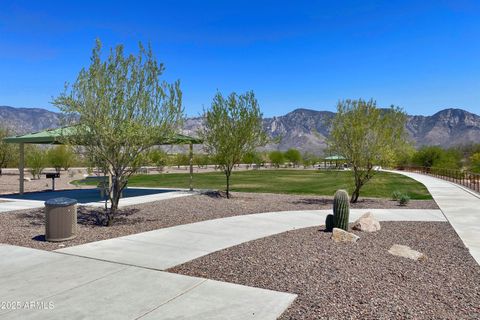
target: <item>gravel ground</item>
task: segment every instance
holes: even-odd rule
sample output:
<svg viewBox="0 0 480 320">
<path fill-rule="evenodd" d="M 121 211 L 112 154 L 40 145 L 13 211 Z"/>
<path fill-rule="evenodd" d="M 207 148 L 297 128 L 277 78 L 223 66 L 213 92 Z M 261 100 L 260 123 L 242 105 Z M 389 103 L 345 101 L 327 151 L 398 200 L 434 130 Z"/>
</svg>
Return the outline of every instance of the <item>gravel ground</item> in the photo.
<svg viewBox="0 0 480 320">
<path fill-rule="evenodd" d="M 4 213 L 0 213 L 0 243 L 4 243 L 48 250 L 58 249 L 59 245 L 64 246 L 70 246 L 162 228 L 183 224 L 231 216 L 274 211 L 299 210 L 332 209 L 332 197 L 297 196 L 289 195 L 246 193 L 233 193 L 233 199 L 227 199 L 217 194 L 191 196 L 153 202 L 127 207 L 122 209 L 113 227 L 104 227 L 98 224 L 99 217 L 101 213 L 98 208 L 79 207 L 78 216 L 78 234 L 76 239 L 62 243 L 50 243 L 44 241 L 44 216 L 43 209 L 26 210 Z M 399 208 L 396 202 L 382 199 L 364 199 L 351 207 L 358 208 Z M 411 201 L 406 208 L 438 208 L 433 200 Z"/>
<path fill-rule="evenodd" d="M 361 238 L 356 244 L 335 244 L 321 227 L 305 228 L 253 241 L 210 254 L 169 270 L 173 272 L 281 291 L 295 293 L 298 297 L 279 319 L 480 319 L 480 269 L 450 225 L 445 222 L 383 222 L 380 232 L 369 234 L 355 231 Z M 428 255 L 427 261 L 415 261 L 390 255 L 387 251 L 394 244 L 404 244 Z"/>
<path fill-rule="evenodd" d="M 80 169 L 70 169 L 69 171 L 60 171 L 60 178 L 55 179 L 55 186 L 57 190 L 64 189 L 69 189 L 92 188 L 91 186 L 77 186 L 70 184 L 70 181 L 79 179 L 83 179 L 86 172 L 86 170 Z M 0 177 L 0 194 L 10 194 L 19 192 L 19 174 L 3 170 L 5 171 Z M 45 177 L 45 173 L 41 175 L 40 179 L 36 179 L 34 180 L 29 172 L 25 172 L 25 177 L 31 180 L 24 181 L 25 192 L 51 190 L 52 186 L 52 179 L 48 179 Z M 44 170 L 44 172 L 54 172 L 53 168 Z"/>
</svg>

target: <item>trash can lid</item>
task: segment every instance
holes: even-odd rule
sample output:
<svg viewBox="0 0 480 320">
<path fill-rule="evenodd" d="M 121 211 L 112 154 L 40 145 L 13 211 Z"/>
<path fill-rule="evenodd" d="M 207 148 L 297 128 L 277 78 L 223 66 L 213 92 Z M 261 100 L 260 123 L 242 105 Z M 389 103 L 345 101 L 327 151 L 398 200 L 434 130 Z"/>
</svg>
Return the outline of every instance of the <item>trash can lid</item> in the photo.
<svg viewBox="0 0 480 320">
<path fill-rule="evenodd" d="M 70 206 L 78 203 L 76 199 L 73 199 L 64 197 L 60 197 L 58 198 L 53 198 L 46 201 L 45 202 L 45 206 L 52 206 L 59 207 Z"/>
</svg>

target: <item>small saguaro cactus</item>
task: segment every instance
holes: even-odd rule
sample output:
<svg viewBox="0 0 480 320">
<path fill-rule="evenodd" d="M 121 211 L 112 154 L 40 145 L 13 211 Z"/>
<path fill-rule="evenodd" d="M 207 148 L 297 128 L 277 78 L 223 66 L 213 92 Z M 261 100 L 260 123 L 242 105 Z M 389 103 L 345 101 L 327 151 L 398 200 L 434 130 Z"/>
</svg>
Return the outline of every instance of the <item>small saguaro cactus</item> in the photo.
<svg viewBox="0 0 480 320">
<path fill-rule="evenodd" d="M 347 191 L 343 190 L 337 190 L 334 196 L 333 209 L 333 227 L 342 229 L 346 231 L 348 230 L 349 214 L 349 197 Z"/>
</svg>

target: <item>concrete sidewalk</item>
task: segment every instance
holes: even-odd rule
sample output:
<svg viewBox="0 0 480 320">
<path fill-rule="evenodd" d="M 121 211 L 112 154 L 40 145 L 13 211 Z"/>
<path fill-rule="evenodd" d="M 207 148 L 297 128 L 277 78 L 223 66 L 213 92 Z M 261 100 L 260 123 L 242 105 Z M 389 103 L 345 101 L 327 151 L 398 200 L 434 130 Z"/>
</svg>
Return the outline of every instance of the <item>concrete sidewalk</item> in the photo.
<svg viewBox="0 0 480 320">
<path fill-rule="evenodd" d="M 327 214 L 331 214 L 331 210 L 314 210 L 312 211 L 296 211 L 274 212 L 229 217 L 182 225 L 111 239 L 61 249 L 56 251 L 73 255 L 159 270 L 164 270 L 216 251 L 220 250 L 246 242 L 295 229 L 323 225 Z M 355 220 L 365 212 L 370 211 L 381 221 L 446 221 L 440 210 L 392 209 L 351 209 L 350 221 Z"/>
<path fill-rule="evenodd" d="M 6 195 L 0 195 L 0 212 L 6 212 L 29 209 L 40 208 L 44 207 L 45 200 L 53 198 L 66 196 L 61 191 L 56 191 L 54 192 L 44 192 L 45 199 L 39 200 L 33 200 L 19 199 Z M 197 192 L 193 192 L 186 190 L 172 189 L 173 191 L 162 193 L 128 197 L 120 198 L 119 205 L 120 208 L 128 206 L 146 203 L 156 201 L 166 200 L 181 197 L 191 196 L 197 194 Z M 79 202 L 79 205 L 97 207 L 104 207 L 105 203 L 104 201 L 97 201 L 95 202 L 87 202 L 83 203 Z M 170 188 L 130 188 L 130 190 L 134 189 L 156 189 L 167 190 Z M 76 191 L 74 190 L 63 190 L 69 192 Z M 72 196 L 67 196 L 76 199 L 74 195 Z"/>
<path fill-rule="evenodd" d="M 295 299 L 296 295 L 256 288 L 135 267 L 21 247 L 0 244 L 0 319 L 120 319 L 245 319 L 276 319 Z"/>
<path fill-rule="evenodd" d="M 476 261 L 480 264 L 480 195 L 457 184 L 422 174 L 413 173 L 401 171 L 393 171 L 391 172 L 402 174 L 418 181 L 425 185 L 440 208 L 450 223 L 464 243 Z"/>
<path fill-rule="evenodd" d="M 294 300 L 296 295 L 164 272 L 163 270 L 215 251 L 248 241 L 294 229 L 322 225 L 326 216 L 332 210 L 274 212 L 231 217 L 189 224 L 62 249 L 58 253 L 0 244 L 0 303 L 5 304 L 0 310 L 0 319 L 226 319 L 276 319 Z M 411 209 L 375 210 L 351 210 L 351 221 L 367 211 L 372 211 L 380 221 L 446 221 L 440 210 L 415 210 Z"/>
</svg>

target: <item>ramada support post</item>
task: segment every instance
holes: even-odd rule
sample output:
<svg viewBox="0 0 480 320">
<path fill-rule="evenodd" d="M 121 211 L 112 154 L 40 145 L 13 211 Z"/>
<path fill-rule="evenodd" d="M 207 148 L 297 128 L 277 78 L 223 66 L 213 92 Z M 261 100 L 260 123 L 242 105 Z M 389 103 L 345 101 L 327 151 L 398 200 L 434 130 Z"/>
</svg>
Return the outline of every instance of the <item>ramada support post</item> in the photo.
<svg viewBox="0 0 480 320">
<path fill-rule="evenodd" d="M 19 158 L 19 193 L 22 194 L 24 193 L 24 164 L 25 166 L 24 159 L 25 159 L 24 154 L 24 143 L 20 143 L 19 146 L 20 155 Z"/>
<path fill-rule="evenodd" d="M 193 191 L 193 143 L 190 143 L 189 146 L 189 164 L 190 176 L 190 180 L 189 187 L 190 191 Z"/>
</svg>

